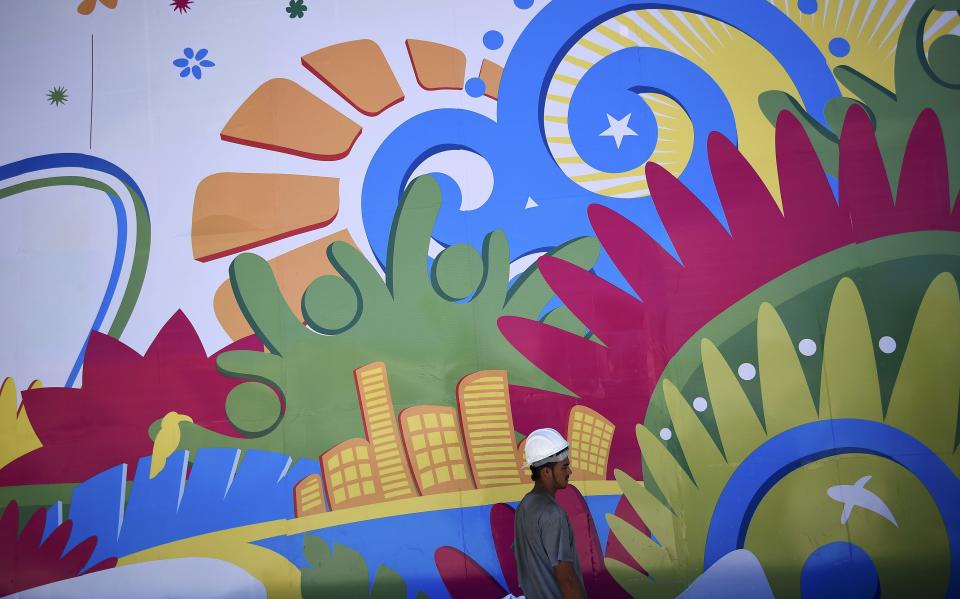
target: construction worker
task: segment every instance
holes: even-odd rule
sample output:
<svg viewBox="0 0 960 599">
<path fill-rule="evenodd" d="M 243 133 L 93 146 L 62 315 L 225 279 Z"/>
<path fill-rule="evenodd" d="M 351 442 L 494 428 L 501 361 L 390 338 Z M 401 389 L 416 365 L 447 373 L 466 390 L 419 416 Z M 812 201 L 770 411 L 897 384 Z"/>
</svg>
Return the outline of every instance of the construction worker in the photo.
<svg viewBox="0 0 960 599">
<path fill-rule="evenodd" d="M 565 488 L 570 478 L 569 443 L 554 429 L 544 428 L 533 431 L 526 439 L 524 449 L 526 464 L 530 469 L 534 487 L 520 502 L 515 515 L 515 538 L 513 547 L 520 585 L 527 599 L 580 599 L 586 597 L 572 529 L 567 513 L 555 500 L 557 490 Z"/>
</svg>

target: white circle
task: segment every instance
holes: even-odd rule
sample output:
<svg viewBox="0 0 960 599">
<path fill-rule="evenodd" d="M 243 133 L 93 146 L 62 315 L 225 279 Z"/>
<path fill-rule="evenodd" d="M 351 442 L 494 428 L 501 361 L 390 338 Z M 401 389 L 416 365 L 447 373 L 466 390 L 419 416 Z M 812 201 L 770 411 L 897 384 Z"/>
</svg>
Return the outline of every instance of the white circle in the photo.
<svg viewBox="0 0 960 599">
<path fill-rule="evenodd" d="M 891 354 L 896 350 L 897 346 L 895 339 L 889 336 L 885 336 L 880 338 L 878 345 L 880 351 L 886 354 Z"/>
<path fill-rule="evenodd" d="M 742 363 L 738 368 L 738 374 L 741 379 L 747 381 L 753 380 L 757 374 L 755 366 L 749 363 Z"/>
<path fill-rule="evenodd" d="M 668 428 L 664 427 L 659 431 L 659 435 L 662 440 L 667 441 L 671 439 L 673 435 L 672 431 Z"/>
<path fill-rule="evenodd" d="M 817 351 L 817 344 L 814 340 L 807 338 L 801 340 L 798 344 L 798 349 L 802 355 L 809 357 L 814 355 Z"/>
<path fill-rule="evenodd" d="M 694 409 L 698 412 L 703 412 L 707 409 L 708 405 L 707 400 L 703 397 L 696 397 L 692 403 Z"/>
</svg>

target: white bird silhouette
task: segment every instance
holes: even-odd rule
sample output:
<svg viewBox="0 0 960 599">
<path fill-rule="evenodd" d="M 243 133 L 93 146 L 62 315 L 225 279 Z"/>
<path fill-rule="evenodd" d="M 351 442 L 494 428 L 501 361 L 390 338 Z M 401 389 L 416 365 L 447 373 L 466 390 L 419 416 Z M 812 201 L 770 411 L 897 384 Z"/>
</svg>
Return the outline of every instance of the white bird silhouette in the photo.
<svg viewBox="0 0 960 599">
<path fill-rule="evenodd" d="M 854 485 L 838 485 L 830 487 L 827 491 L 829 497 L 844 504 L 841 516 L 841 524 L 846 524 L 854 507 L 861 507 L 877 514 L 898 526 L 897 521 L 888 507 L 880 497 L 865 488 L 865 484 L 872 478 L 869 474 L 857 480 Z"/>
</svg>

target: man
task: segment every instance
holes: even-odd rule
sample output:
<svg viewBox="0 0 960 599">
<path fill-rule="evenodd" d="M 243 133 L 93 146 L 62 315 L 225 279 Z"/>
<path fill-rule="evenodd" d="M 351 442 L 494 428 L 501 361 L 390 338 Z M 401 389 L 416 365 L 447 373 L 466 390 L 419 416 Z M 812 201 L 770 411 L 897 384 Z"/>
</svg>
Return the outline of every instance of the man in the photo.
<svg viewBox="0 0 960 599">
<path fill-rule="evenodd" d="M 531 477 L 534 482 L 533 488 L 523 499 L 516 510 L 514 550 L 520 585 L 527 599 L 583 599 L 586 595 L 571 526 L 566 512 L 555 500 L 556 491 L 567 486 L 571 472 L 568 454 L 569 443 L 554 429 L 546 428 L 534 431 L 526 438 L 524 450 L 527 465 L 531 470 Z"/>
</svg>

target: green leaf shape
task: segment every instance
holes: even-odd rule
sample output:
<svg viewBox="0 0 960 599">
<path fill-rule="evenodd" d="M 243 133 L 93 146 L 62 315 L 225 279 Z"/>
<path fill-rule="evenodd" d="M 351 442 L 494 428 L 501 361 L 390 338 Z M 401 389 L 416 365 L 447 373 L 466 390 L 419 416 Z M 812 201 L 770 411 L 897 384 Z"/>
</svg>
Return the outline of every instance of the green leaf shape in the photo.
<svg viewBox="0 0 960 599">
<path fill-rule="evenodd" d="M 303 599 L 317 599 L 331 597 L 368 597 L 376 599 L 405 599 L 407 595 L 406 584 L 398 573 L 382 564 L 378 567 L 371 589 L 367 564 L 361 554 L 346 546 L 335 544 L 331 548 L 321 538 L 311 535 L 304 535 L 304 554 L 312 568 L 301 569 L 301 591 Z"/>
<path fill-rule="evenodd" d="M 772 90 L 761 94 L 758 99 L 761 111 L 773 125 L 780 112 L 786 110 L 797 116 L 804 126 L 825 169 L 836 177 L 838 173 L 838 138 L 842 119 L 838 115 L 844 115 L 852 103 L 860 103 L 865 106 L 875 126 L 880 148 L 892 191 L 896 193 L 906 144 L 914 123 L 925 108 L 933 109 L 940 121 L 944 136 L 950 181 L 950 197 L 952 203 L 960 190 L 960 107 L 960 78 L 956 51 L 960 44 L 954 35 L 934 41 L 928 58 L 923 45 L 924 25 L 932 11 L 960 10 L 960 0 L 917 0 L 908 11 L 901 28 L 896 49 L 894 69 L 894 90 L 889 90 L 857 70 L 845 65 L 837 66 L 833 72 L 837 80 L 854 94 L 857 98 L 838 98 L 827 104 L 825 116 L 830 127 L 826 128 L 810 115 L 796 98 L 782 91 Z"/>
<path fill-rule="evenodd" d="M 268 262 L 255 254 L 241 254 L 230 265 L 230 281 L 243 314 L 269 352 L 231 351 L 218 355 L 217 366 L 226 375 L 253 381 L 232 391 L 229 401 L 238 413 L 246 413 L 245 403 L 260 405 L 268 393 L 279 392 L 285 410 L 274 423 L 261 422 L 260 430 L 243 429 L 248 439 L 228 438 L 193 424 L 182 426 L 180 447 L 193 450 L 203 447 L 230 447 L 263 449 L 313 459 L 345 439 L 364 436 L 353 374 L 356 368 L 380 360 L 386 364 L 395 411 L 415 405 L 455 406 L 455 385 L 466 374 L 487 369 L 507 369 L 511 383 L 564 393 L 565 389 L 537 369 L 502 337 L 495 321 L 504 314 L 536 319 L 554 296 L 535 264 L 509 284 L 510 253 L 507 239 L 501 231 L 488 233 L 480 251 L 455 245 L 441 252 L 432 269 L 427 262 L 432 231 L 441 206 L 441 190 L 435 179 L 428 175 L 413 180 L 400 200 L 390 237 L 385 281 L 359 250 L 341 241 L 331 244 L 327 255 L 343 280 L 321 277 L 306 290 L 302 303 L 307 326 L 288 308 Z M 548 253 L 589 270 L 599 255 L 599 243 L 592 237 L 581 237 L 564 244 Z"/>
</svg>

